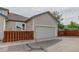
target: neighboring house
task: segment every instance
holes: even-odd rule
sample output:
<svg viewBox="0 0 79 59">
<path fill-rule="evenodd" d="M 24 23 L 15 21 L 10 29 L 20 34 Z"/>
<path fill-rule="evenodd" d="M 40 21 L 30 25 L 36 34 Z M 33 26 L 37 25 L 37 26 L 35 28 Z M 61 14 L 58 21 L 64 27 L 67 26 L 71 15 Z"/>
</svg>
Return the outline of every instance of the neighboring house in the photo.
<svg viewBox="0 0 79 59">
<path fill-rule="evenodd" d="M 9 12 L 9 10 L 4 8 L 0 7 L 0 40 L 2 40 L 4 36 L 2 35 L 4 35 L 5 27 L 5 21 L 7 18 L 7 16 Z"/>
<path fill-rule="evenodd" d="M 52 14 L 48 11 L 43 13 L 42 13 L 34 16 L 30 18 L 26 21 L 26 26 L 27 24 L 26 28 L 27 26 L 26 30 L 29 31 L 33 31 L 34 33 L 34 39 L 40 41 L 42 41 L 54 39 L 54 37 L 57 37 L 58 29 L 58 22 Z"/>
<path fill-rule="evenodd" d="M 3 40 L 4 36 L 4 32 L 7 31 L 25 31 L 26 29 L 26 25 L 24 21 L 28 20 L 26 19 L 28 18 L 14 13 L 10 13 L 9 10 L 4 8 L 0 7 L 0 40 Z M 23 26 L 24 26 L 24 27 L 23 28 Z"/>
<path fill-rule="evenodd" d="M 0 18 L 0 39 L 1 41 L 4 37 L 5 39 L 4 38 L 4 42 L 6 38 L 8 39 L 6 40 L 11 39 L 9 41 L 13 40 L 16 41 L 20 39 L 21 36 L 21 40 L 23 40 L 27 38 L 28 39 L 30 39 L 30 37 L 38 41 L 42 41 L 54 39 L 54 37 L 57 37 L 58 31 L 58 22 L 54 16 L 48 11 L 34 16 L 28 19 L 28 18 L 17 14 L 11 13 L 10 13 L 8 9 L 3 8 L 3 10 L 1 7 L 0 9 L 4 11 L 6 13 L 1 13 Z M 12 33 L 14 34 L 8 33 L 10 34 L 3 33 L 6 31 L 10 32 L 9 31 L 11 32 L 12 31 L 21 31 L 20 36 L 19 34 L 19 38 L 16 38 L 18 34 L 17 35 L 17 32 L 15 36 L 15 32 Z M 11 37 L 9 38 L 8 37 L 9 36 L 5 36 L 8 35 Z M 3 34 L 7 34 L 5 35 Z"/>
</svg>

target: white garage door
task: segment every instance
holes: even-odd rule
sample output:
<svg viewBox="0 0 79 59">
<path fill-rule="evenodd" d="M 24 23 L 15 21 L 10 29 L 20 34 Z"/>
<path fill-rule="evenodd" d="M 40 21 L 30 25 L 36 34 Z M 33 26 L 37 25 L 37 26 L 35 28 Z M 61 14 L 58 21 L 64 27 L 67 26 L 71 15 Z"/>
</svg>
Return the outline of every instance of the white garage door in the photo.
<svg viewBox="0 0 79 59">
<path fill-rule="evenodd" d="M 36 31 L 35 35 L 36 39 L 49 39 L 56 36 L 56 28 L 54 27 L 45 27 L 39 26 L 41 27 L 36 27 Z"/>
</svg>

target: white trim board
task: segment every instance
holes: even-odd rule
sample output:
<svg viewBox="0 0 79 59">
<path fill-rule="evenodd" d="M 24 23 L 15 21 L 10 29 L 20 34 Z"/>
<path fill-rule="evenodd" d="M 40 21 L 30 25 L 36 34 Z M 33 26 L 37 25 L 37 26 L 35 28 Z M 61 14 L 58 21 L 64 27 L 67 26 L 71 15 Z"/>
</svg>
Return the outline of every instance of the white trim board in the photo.
<svg viewBox="0 0 79 59">
<path fill-rule="evenodd" d="M 37 25 L 34 27 L 47 27 L 56 28 L 56 27 L 48 25 Z"/>
</svg>

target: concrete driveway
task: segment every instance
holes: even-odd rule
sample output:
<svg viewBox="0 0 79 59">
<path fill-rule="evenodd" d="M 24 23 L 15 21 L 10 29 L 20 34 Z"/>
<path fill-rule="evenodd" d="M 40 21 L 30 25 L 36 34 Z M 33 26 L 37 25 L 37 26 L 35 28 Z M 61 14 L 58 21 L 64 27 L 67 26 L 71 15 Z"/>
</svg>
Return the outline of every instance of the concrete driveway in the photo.
<svg viewBox="0 0 79 59">
<path fill-rule="evenodd" d="M 50 41 L 48 41 L 36 43 L 30 44 L 32 47 L 38 47 L 38 45 L 44 48 L 46 51 L 51 52 L 79 52 L 79 37 L 60 37 L 58 37 L 62 39 L 48 40 Z M 9 50 L 7 51 L 18 51 L 16 52 L 21 51 L 28 52 L 29 50 L 29 48 L 25 45 L 21 45 L 17 46 L 9 47 Z M 32 52 L 43 52 L 43 50 L 31 50 L 33 51 L 29 51 Z"/>
<path fill-rule="evenodd" d="M 79 52 L 79 37 L 62 37 L 62 40 L 54 45 L 51 46 L 46 49 L 47 50 L 51 52 Z"/>
</svg>

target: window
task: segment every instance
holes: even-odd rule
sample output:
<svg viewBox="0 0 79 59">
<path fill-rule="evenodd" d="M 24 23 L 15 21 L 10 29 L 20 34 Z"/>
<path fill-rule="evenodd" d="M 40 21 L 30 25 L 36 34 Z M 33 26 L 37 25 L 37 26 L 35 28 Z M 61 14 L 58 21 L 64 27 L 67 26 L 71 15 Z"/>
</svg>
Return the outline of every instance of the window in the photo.
<svg viewBox="0 0 79 59">
<path fill-rule="evenodd" d="M 2 9 L 2 14 L 5 15 L 5 11 L 3 10 Z"/>
<path fill-rule="evenodd" d="M 0 10 L 1 15 L 2 14 L 2 10 Z"/>
<path fill-rule="evenodd" d="M 4 15 L 7 15 L 7 11 L 3 10 L 0 10 L 0 13 Z"/>
<path fill-rule="evenodd" d="M 25 30 L 25 23 L 21 22 L 16 22 L 16 29 Z"/>
</svg>

